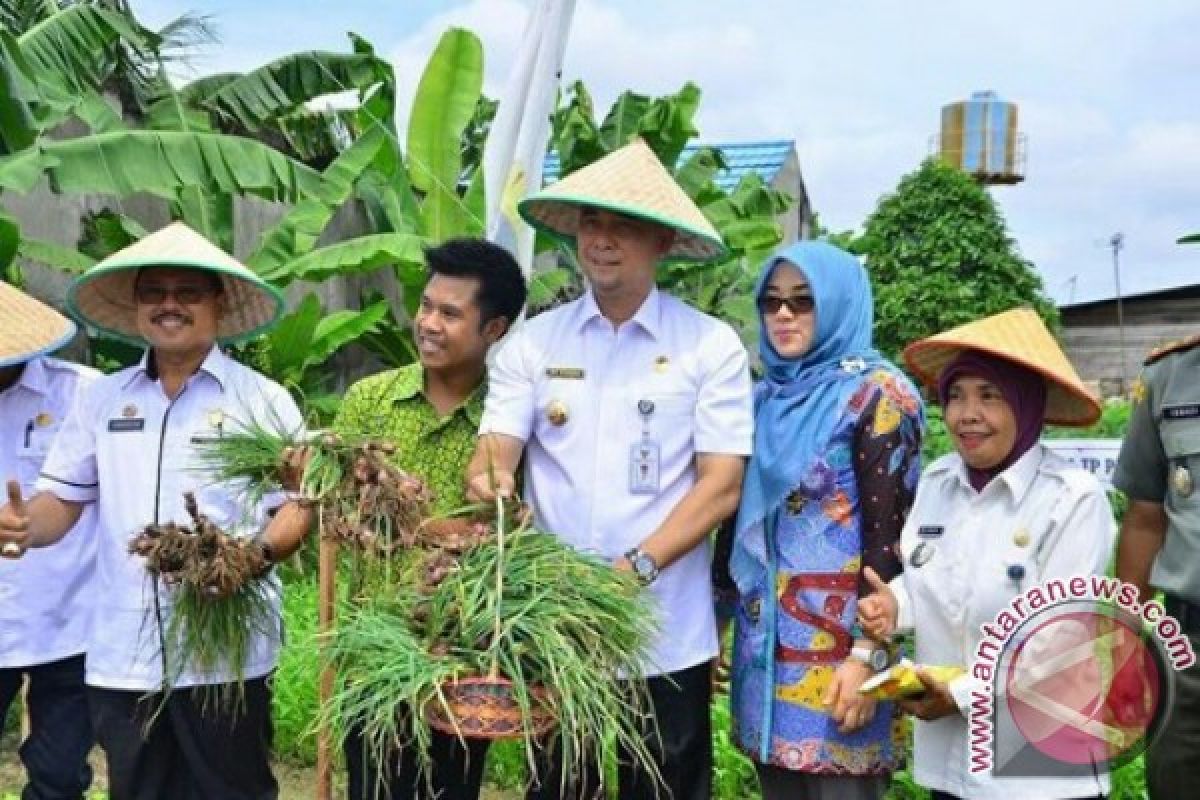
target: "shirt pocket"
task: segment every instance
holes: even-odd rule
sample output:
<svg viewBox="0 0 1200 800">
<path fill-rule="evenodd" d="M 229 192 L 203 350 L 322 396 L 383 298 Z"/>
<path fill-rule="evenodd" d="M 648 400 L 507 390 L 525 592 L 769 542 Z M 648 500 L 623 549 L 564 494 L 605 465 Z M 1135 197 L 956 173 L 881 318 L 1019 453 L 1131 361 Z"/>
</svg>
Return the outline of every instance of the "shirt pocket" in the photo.
<svg viewBox="0 0 1200 800">
<path fill-rule="evenodd" d="M 58 431 L 59 426 L 31 429 L 17 454 L 17 477 L 27 498 L 31 493 Z"/>
<path fill-rule="evenodd" d="M 1174 507 L 1200 507 L 1200 420 L 1187 422 L 1168 422 L 1163 425 L 1162 441 L 1167 461 L 1167 496 Z"/>
<path fill-rule="evenodd" d="M 651 438 L 660 441 L 667 441 L 677 438 L 691 439 L 697 398 L 694 392 L 686 391 L 671 391 L 639 392 L 634 391 L 629 394 L 627 403 L 635 431 L 646 431 Z M 649 413 L 644 413 L 646 408 L 650 409 Z"/>
</svg>

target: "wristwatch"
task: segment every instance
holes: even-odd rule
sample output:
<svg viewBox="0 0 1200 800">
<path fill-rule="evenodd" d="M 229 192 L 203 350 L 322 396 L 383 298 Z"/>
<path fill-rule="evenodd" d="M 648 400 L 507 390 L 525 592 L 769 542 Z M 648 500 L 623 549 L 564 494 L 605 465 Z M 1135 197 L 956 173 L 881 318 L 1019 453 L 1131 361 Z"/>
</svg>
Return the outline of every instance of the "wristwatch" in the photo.
<svg viewBox="0 0 1200 800">
<path fill-rule="evenodd" d="M 638 547 L 635 547 L 626 552 L 624 556 L 631 566 L 635 575 L 644 586 L 651 584 L 660 575 L 660 569 L 653 557 Z"/>
<path fill-rule="evenodd" d="M 890 658 L 889 651 L 883 647 L 872 647 L 852 646 L 850 656 L 855 659 L 860 661 L 868 666 L 875 672 L 879 672 L 887 668 L 890 662 Z"/>
</svg>

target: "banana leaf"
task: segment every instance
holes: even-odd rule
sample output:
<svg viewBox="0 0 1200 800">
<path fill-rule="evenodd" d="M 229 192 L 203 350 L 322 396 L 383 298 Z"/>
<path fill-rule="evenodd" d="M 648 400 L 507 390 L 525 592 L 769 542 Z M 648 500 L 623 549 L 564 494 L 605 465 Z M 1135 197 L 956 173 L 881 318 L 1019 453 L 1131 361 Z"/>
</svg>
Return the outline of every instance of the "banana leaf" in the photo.
<svg viewBox="0 0 1200 800">
<path fill-rule="evenodd" d="M 253 269 L 282 286 L 298 278 L 286 269 L 297 257 L 307 254 L 315 247 L 320 236 L 337 210 L 354 194 L 356 182 L 376 160 L 381 148 L 389 145 L 386 132 L 381 126 L 375 126 L 353 143 L 321 174 L 321 184 L 319 190 L 304 198 L 278 223 L 263 235 L 258 246 L 246 263 Z"/>
<path fill-rule="evenodd" d="M 308 293 L 293 312 L 284 316 L 265 338 L 265 354 L 271 366 L 271 374 L 279 379 L 291 375 L 299 376 L 322 312 L 320 301 L 314 293 Z"/>
<path fill-rule="evenodd" d="M 80 275 L 96 263 L 93 259 L 76 249 L 55 244 L 51 242 L 24 238 L 20 241 L 17 254 L 26 259 L 53 267 L 73 275 Z"/>
<path fill-rule="evenodd" d="M 156 34 L 139 26 L 127 16 L 97 5 L 80 3 L 70 6 L 40 22 L 18 37 L 19 44 L 39 83 L 51 82 L 74 92 L 96 89 L 109 75 L 115 62 L 114 45 L 120 41 L 142 52 L 152 51 L 159 41 Z"/>
<path fill-rule="evenodd" d="M 344 346 L 353 342 L 372 329 L 389 312 L 389 306 L 386 300 L 380 300 L 359 311 L 348 310 L 335 312 L 324 317 L 316 327 L 309 355 L 305 362 L 305 368 L 325 363 L 333 354 Z"/>
<path fill-rule="evenodd" d="M 397 264 L 419 271 L 423 276 L 424 264 L 423 246 L 428 242 L 422 237 L 411 234 L 386 233 L 365 235 L 316 249 L 276 269 L 258 273 L 264 278 L 273 282 L 285 279 L 318 282 L 334 275 L 349 275 L 371 272 L 389 264 Z"/>
<path fill-rule="evenodd" d="M 724 193 L 713 184 L 717 172 L 728 166 L 719 150 L 709 147 L 703 147 L 694 152 L 685 163 L 678 167 L 674 176 L 676 180 L 689 196 L 702 206 L 706 203 L 721 197 Z"/>
<path fill-rule="evenodd" d="M 0 28 L 19 34 L 27 30 L 43 20 L 60 12 L 61 8 L 55 0 L 0 0 Z"/>
<path fill-rule="evenodd" d="M 31 77 L 31 68 L 26 61 L 15 38 L 6 31 L 0 30 L 0 153 L 16 152 L 32 144 L 38 134 L 38 125 L 31 105 L 41 98 Z"/>
<path fill-rule="evenodd" d="M 694 121 L 701 97 L 701 91 L 695 84 L 688 82 L 675 94 L 654 99 L 643 116 L 639 131 L 650 147 L 668 168 L 673 168 L 687 143 L 699 133 Z"/>
<path fill-rule="evenodd" d="M 600 145 L 607 151 L 615 150 L 629 143 L 639 132 L 642 119 L 650 107 L 650 97 L 626 90 L 618 97 L 601 125 L 599 132 Z"/>
<path fill-rule="evenodd" d="M 5 282 L 15 285 L 20 285 L 20 274 L 14 265 L 14 261 L 20 240 L 20 229 L 16 220 L 0 211 L 0 274 Z"/>
<path fill-rule="evenodd" d="M 483 72 L 483 52 L 479 38 L 464 29 L 452 28 L 442 36 L 421 77 L 413 104 L 408 131 L 407 157 L 412 187 L 425 194 L 422 210 L 425 231 L 435 241 L 441 241 L 463 231 L 466 210 L 458 192 L 461 163 L 460 145 L 463 133 L 473 116 L 481 95 Z"/>
<path fill-rule="evenodd" d="M 205 192 L 221 194 L 251 194 L 270 200 L 293 202 L 320 189 L 320 175 L 304 165 L 256 141 L 226 135 L 161 131 L 120 131 L 61 141 L 41 141 L 21 152 L 0 159 L 0 188 L 28 193 L 45 173 L 55 191 L 76 193 L 95 192 L 126 196 L 139 190 L 174 200 L 183 187 L 194 187 Z"/>
<path fill-rule="evenodd" d="M 186 186 L 179 191 L 176 199 L 172 204 L 172 217 L 182 221 L 226 252 L 233 252 L 234 224 L 234 212 L 233 195 L 224 193 L 212 193 L 193 186 Z"/>
<path fill-rule="evenodd" d="M 312 99 L 353 89 L 363 90 L 393 80 L 391 65 L 372 55 L 309 51 L 288 55 L 246 74 L 221 82 L 211 93 L 202 95 L 185 87 L 181 92 L 188 104 L 207 108 L 225 118 L 233 120 L 243 129 L 253 132 L 271 124 L 273 120 L 299 108 Z M 201 89 L 214 86 L 210 83 Z"/>
</svg>

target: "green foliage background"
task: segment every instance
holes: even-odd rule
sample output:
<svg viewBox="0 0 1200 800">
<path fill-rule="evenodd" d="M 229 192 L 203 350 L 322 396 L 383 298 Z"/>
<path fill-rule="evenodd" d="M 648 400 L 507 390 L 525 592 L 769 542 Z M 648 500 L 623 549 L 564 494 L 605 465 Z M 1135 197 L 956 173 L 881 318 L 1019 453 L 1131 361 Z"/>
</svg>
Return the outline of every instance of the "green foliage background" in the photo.
<svg viewBox="0 0 1200 800">
<path fill-rule="evenodd" d="M 901 180 L 895 190 L 882 198 L 866 222 L 861 236 L 841 236 L 842 244 L 865 257 L 874 292 L 877 348 L 895 358 L 905 345 L 949 328 L 1021 305 L 1034 308 L 1052 329 L 1057 327 L 1057 310 L 1044 294 L 1041 280 L 1030 262 L 1022 258 L 991 195 L 963 171 L 932 158 Z"/>
</svg>

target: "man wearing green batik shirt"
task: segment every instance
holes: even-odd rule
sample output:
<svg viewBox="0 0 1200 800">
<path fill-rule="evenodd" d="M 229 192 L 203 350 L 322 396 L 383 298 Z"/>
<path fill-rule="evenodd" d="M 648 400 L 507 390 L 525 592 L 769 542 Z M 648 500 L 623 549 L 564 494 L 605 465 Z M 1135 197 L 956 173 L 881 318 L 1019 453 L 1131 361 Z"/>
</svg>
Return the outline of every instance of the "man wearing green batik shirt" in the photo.
<svg viewBox="0 0 1200 800">
<path fill-rule="evenodd" d="M 413 323 L 419 363 L 367 377 L 349 388 L 332 427 L 337 431 L 396 443 L 395 464 L 425 481 L 434 490 L 436 510 L 442 513 L 466 505 L 462 475 L 475 448 L 486 385 L 486 359 L 489 348 L 504 336 L 523 308 L 527 290 L 519 267 L 508 251 L 482 240 L 458 239 L 425 251 L 430 276 Z M 375 797 L 398 800 L 428 796 L 429 790 L 412 754 L 401 747 L 385 764 L 375 763 L 363 742 L 361 727 L 352 725 L 343 744 L 349 777 L 349 800 L 368 800 Z M 488 742 L 470 739 L 465 748 L 457 737 L 434 733 L 431 751 L 434 795 L 443 800 L 473 800 L 478 797 Z"/>
</svg>

